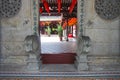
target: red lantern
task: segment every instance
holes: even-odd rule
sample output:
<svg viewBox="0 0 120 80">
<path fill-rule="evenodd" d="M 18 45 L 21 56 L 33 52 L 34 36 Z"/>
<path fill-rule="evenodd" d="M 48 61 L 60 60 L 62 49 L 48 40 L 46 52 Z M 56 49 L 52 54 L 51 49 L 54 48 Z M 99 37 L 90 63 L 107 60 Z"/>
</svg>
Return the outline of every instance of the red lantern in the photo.
<svg viewBox="0 0 120 80">
<path fill-rule="evenodd" d="M 58 2 L 58 11 L 60 14 L 61 6 L 61 0 L 57 0 Z"/>
<path fill-rule="evenodd" d="M 70 14 L 73 10 L 73 9 L 77 2 L 77 0 L 72 0 L 72 2 L 70 6 L 69 12 Z"/>
<path fill-rule="evenodd" d="M 77 18 L 72 18 L 68 20 L 68 25 L 71 26 L 77 23 Z"/>
<path fill-rule="evenodd" d="M 45 0 L 43 0 L 43 3 L 45 8 L 48 13 L 50 12 L 48 2 Z"/>
<path fill-rule="evenodd" d="M 64 29 L 68 26 L 71 27 L 71 26 L 76 24 L 77 22 L 77 18 L 72 18 L 68 19 L 68 24 L 67 21 L 64 22 L 62 26 L 63 30 Z"/>
</svg>

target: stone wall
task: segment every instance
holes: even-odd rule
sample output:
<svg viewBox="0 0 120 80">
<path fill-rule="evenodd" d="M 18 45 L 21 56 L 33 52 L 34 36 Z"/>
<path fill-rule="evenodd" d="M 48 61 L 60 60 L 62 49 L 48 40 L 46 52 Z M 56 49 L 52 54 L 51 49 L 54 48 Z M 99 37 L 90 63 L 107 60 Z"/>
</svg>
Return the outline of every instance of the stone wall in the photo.
<svg viewBox="0 0 120 80">
<path fill-rule="evenodd" d="M 95 4 L 95 0 L 85 0 L 86 4 L 85 2 L 85 20 L 84 31 L 84 35 L 89 36 L 91 38 L 92 44 L 92 49 L 90 53 L 88 54 L 95 55 L 120 55 L 120 36 L 119 31 L 120 33 L 120 28 L 119 21 L 120 21 L 119 17 L 116 18 L 112 20 L 107 20 L 100 18 L 100 16 L 96 13 L 94 5 Z"/>
<path fill-rule="evenodd" d="M 27 35 L 29 35 L 33 34 L 34 30 L 33 31 L 34 26 L 33 11 L 33 0 L 23 0 L 20 2 L 22 2 L 20 11 L 19 12 L 19 13 L 14 16 L 10 18 L 2 18 L 1 21 L 1 37 L 2 35 L 1 42 L 2 43 L 1 46 L 2 46 L 1 50 L 2 56 L 18 55 L 26 55 L 24 44 L 24 40 Z M 38 10 L 36 15 L 38 16 Z M 35 23 L 38 24 L 38 23 L 39 22 Z"/>
<path fill-rule="evenodd" d="M 95 9 L 95 0 L 81 0 L 79 1 L 78 2 L 77 12 L 78 20 L 78 29 L 77 50 L 77 54 L 75 64 L 76 68 L 77 66 L 78 71 L 82 71 L 86 70 L 93 71 L 91 70 L 104 71 L 109 71 L 113 70 L 116 71 L 120 70 L 120 62 L 119 58 L 120 54 L 120 20 L 119 15 L 117 18 L 109 20 L 101 18 L 96 12 Z M 111 6 L 111 8 L 114 8 L 114 6 Z M 110 0 L 113 1 L 115 0 Z M 99 1 L 101 0 L 97 0 Z M 104 7 L 103 9 L 105 9 Z"/>
<path fill-rule="evenodd" d="M 13 16 L 8 17 L 10 16 L 7 13 L 7 12 L 4 14 L 6 16 L 4 17 L 3 18 L 3 14 L 0 14 L 1 19 L 0 30 L 0 46 L 1 52 L 0 56 L 1 58 L 0 67 L 1 67 L 0 71 L 10 71 L 8 70 L 17 71 L 22 71 L 28 70 L 26 71 L 33 70 L 37 70 L 39 69 L 40 59 L 40 47 L 39 49 L 40 42 L 38 34 L 39 10 L 39 0 L 14 0 L 17 1 L 21 1 L 21 7 L 19 12 Z M 7 0 L 3 0 L 7 2 L 3 4 L 0 4 L 5 7 L 5 6 L 7 7 L 4 9 L 10 8 L 8 7 L 13 5 L 11 3 L 15 4 L 17 2 L 10 2 Z M 6 11 L 7 11 L 7 10 L 3 10 L 2 12 Z M 1 0 L 0 2 L 2 3 L 3 1 Z M 0 8 L 1 9 L 2 9 L 1 5 Z M 17 7 L 14 7 L 11 9 L 15 8 Z M 8 9 L 8 13 L 9 13 L 10 9 L 9 11 Z M 9 3 L 8 4 L 8 5 L 5 4 Z M 10 13 L 12 14 L 11 11 Z M 36 53 L 35 51 L 36 49 Z M 34 54 L 35 53 L 37 54 Z"/>
</svg>

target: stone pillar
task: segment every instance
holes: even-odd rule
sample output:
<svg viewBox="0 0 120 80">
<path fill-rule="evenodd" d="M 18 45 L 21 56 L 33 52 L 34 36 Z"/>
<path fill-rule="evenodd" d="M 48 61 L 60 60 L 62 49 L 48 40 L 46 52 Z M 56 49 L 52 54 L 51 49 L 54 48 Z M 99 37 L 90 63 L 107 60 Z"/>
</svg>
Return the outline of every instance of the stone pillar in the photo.
<svg viewBox="0 0 120 80">
<path fill-rule="evenodd" d="M 42 62 L 41 63 L 40 49 L 40 41 L 39 36 L 35 35 L 30 35 L 26 37 L 25 40 L 25 50 L 27 54 L 28 52 L 28 58 L 27 62 L 28 66 L 27 69 L 30 70 L 39 70 L 40 66 Z"/>
<path fill-rule="evenodd" d="M 86 6 L 85 8 L 86 1 L 84 0 L 79 0 L 77 6 L 78 4 L 77 9 L 78 23 L 77 27 L 78 25 L 77 32 L 78 32 L 77 43 L 78 44 L 77 47 L 77 54 L 75 64 L 76 68 L 77 66 L 78 71 L 80 71 L 84 70 L 85 71 L 89 69 L 88 63 L 86 62 L 88 62 L 87 58 L 87 54 L 89 53 L 90 42 L 90 38 L 89 37 L 84 35 L 84 31 L 85 19 L 85 14 Z"/>
<path fill-rule="evenodd" d="M 88 55 L 90 51 L 91 41 L 89 37 L 87 36 L 79 36 L 78 39 L 78 43 L 79 45 L 77 47 L 77 54 L 75 64 L 76 68 L 77 66 L 78 71 L 87 71 L 89 68 L 88 64 L 88 60 L 87 55 Z"/>
<path fill-rule="evenodd" d="M 1 34 L 1 19 L 0 19 L 0 63 L 1 63 L 1 56 L 2 56 L 2 53 L 1 53 L 1 36 L 3 35 Z M 1 18 L 1 17 L 0 17 Z"/>
<path fill-rule="evenodd" d="M 34 71 L 32 70 L 36 71 L 37 69 L 37 72 L 40 68 L 41 62 L 39 59 L 41 58 L 39 58 L 33 53 L 29 53 L 29 56 L 27 62 L 28 65 L 27 68 L 29 71 Z"/>
<path fill-rule="evenodd" d="M 0 53 L 1 53 L 1 19 L 0 19 Z M 0 17 L 1 18 L 1 17 Z"/>
</svg>

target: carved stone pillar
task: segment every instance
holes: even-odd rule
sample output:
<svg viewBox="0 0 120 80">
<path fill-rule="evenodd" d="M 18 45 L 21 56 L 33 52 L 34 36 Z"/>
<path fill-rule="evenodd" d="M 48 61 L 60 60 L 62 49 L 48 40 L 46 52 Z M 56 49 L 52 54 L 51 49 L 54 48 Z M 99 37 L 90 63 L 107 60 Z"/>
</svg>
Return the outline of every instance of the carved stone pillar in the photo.
<svg viewBox="0 0 120 80">
<path fill-rule="evenodd" d="M 30 35 L 26 37 L 25 40 L 25 50 L 27 54 L 28 52 L 28 61 L 27 59 L 28 65 L 28 69 L 31 70 L 38 70 L 40 67 L 41 63 L 41 59 L 39 58 L 41 58 L 40 53 L 40 43 L 39 36 L 35 35 Z"/>
<path fill-rule="evenodd" d="M 78 48 L 77 46 L 78 50 L 77 48 L 77 54 L 75 64 L 76 68 L 77 66 L 78 71 L 84 70 L 88 70 L 89 68 L 88 63 L 87 54 L 89 53 L 90 49 L 90 44 L 91 46 L 90 41 L 91 41 L 89 37 L 87 36 L 80 36 L 78 39 Z"/>
<path fill-rule="evenodd" d="M 85 18 L 86 14 L 85 16 L 86 10 L 85 12 L 86 8 L 85 6 L 86 0 L 79 0 L 78 3 L 77 11 L 78 21 L 78 29 L 77 33 L 78 31 L 77 45 L 77 54 L 76 58 L 75 65 L 76 66 L 78 71 L 82 71 L 85 70 L 85 71 L 89 69 L 89 67 L 87 61 L 88 61 L 87 58 L 87 54 L 89 53 L 90 45 L 90 38 L 89 37 L 84 35 L 85 31 L 84 29 L 85 25 Z"/>
</svg>

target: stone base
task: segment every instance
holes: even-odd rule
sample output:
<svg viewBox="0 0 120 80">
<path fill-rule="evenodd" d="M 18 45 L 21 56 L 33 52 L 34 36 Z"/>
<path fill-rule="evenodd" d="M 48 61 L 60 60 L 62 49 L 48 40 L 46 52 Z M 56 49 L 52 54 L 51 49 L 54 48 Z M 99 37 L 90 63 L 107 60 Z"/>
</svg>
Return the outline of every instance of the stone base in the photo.
<svg viewBox="0 0 120 80">
<path fill-rule="evenodd" d="M 27 69 L 30 70 L 39 70 L 39 64 L 37 63 L 28 63 Z"/>
<path fill-rule="evenodd" d="M 75 62 L 75 67 L 76 67 L 78 71 L 87 71 L 88 69 L 89 68 L 87 63 L 80 63 L 76 61 Z"/>
<path fill-rule="evenodd" d="M 39 70 L 40 68 L 40 66 L 42 62 L 38 59 L 37 60 L 37 56 L 34 54 L 29 54 L 29 57 L 27 63 L 28 61 L 27 65 L 28 63 L 27 69 L 30 70 Z"/>
<path fill-rule="evenodd" d="M 76 57 L 76 61 L 79 62 L 87 62 L 88 60 L 87 59 L 87 55 L 85 54 L 81 54 L 83 55 L 77 55 Z"/>
<path fill-rule="evenodd" d="M 88 68 L 87 60 L 88 62 L 87 57 L 87 55 L 85 54 L 80 54 L 82 55 L 77 55 L 76 58 L 75 65 L 79 72 L 80 71 L 84 71 L 88 70 L 89 66 Z"/>
</svg>

